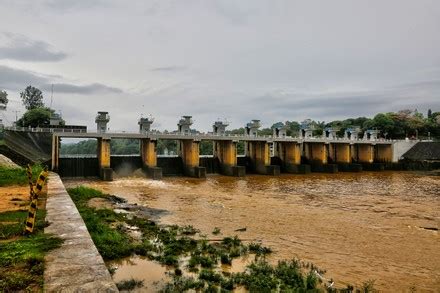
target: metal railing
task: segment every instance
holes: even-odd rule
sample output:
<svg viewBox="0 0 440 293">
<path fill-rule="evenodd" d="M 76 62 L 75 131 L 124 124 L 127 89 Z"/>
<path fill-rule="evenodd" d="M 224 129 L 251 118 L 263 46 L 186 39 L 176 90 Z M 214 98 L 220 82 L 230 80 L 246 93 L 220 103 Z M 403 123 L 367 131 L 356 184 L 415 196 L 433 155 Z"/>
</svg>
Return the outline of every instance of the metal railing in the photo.
<svg viewBox="0 0 440 293">
<path fill-rule="evenodd" d="M 332 142 L 330 141 L 357 142 L 395 142 L 400 140 L 380 138 L 373 138 L 367 139 L 361 138 L 353 139 L 342 137 L 335 137 L 331 138 L 325 137 L 308 137 L 304 138 L 300 137 L 285 136 L 279 137 L 272 135 L 267 135 L 251 136 L 240 134 L 228 134 L 230 133 L 219 134 L 210 132 L 206 133 L 195 133 L 163 132 L 155 130 L 143 133 L 136 131 L 109 131 L 104 133 L 94 132 L 89 132 L 85 129 L 59 128 L 48 128 L 38 127 L 34 128 L 30 127 L 11 126 L 3 128 L 6 130 L 25 132 L 63 133 L 73 133 L 95 135 L 121 135 L 125 134 L 142 135 L 149 137 L 159 136 L 172 138 L 174 137 L 177 139 L 183 136 L 186 137 L 193 137 L 196 139 L 200 139 L 204 138 L 206 139 L 218 137 L 227 137 L 234 138 L 238 140 L 249 140 L 253 138 L 260 139 L 276 140 L 295 141 L 325 141 Z"/>
<path fill-rule="evenodd" d="M 87 133 L 87 130 L 83 129 L 62 128 L 46 128 L 38 127 L 34 128 L 30 127 L 10 126 L 11 127 L 6 127 L 3 129 L 11 131 L 30 132 L 37 132 L 52 133 L 56 132 L 69 133 Z"/>
</svg>

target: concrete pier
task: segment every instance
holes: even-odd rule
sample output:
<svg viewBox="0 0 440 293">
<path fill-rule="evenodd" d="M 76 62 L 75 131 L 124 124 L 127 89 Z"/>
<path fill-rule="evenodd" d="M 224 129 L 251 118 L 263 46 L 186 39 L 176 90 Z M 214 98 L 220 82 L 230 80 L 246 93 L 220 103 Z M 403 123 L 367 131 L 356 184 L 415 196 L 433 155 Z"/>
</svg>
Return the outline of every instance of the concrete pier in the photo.
<svg viewBox="0 0 440 293">
<path fill-rule="evenodd" d="M 245 176 L 245 167 L 237 165 L 237 142 L 233 141 L 229 141 L 223 140 L 225 141 L 214 141 L 213 146 L 214 150 L 213 151 L 214 157 L 218 158 L 220 165 L 220 171 L 222 175 L 241 177 Z"/>
<path fill-rule="evenodd" d="M 200 142 L 195 140 L 189 139 L 185 140 L 180 140 L 180 155 L 183 162 L 184 172 L 186 176 L 194 177 L 199 178 L 206 178 L 206 172 L 205 168 L 199 166 L 200 157 L 199 156 L 199 146 Z"/>
<path fill-rule="evenodd" d="M 309 163 L 316 164 L 327 164 L 328 161 L 327 156 L 328 158 L 327 149 L 325 143 L 317 142 L 304 142 L 304 156 L 307 160 Z"/>
<path fill-rule="evenodd" d="M 53 135 L 52 138 L 52 145 L 51 164 L 51 170 L 56 172 L 57 171 L 58 171 L 59 166 L 60 148 L 60 137 Z"/>
<path fill-rule="evenodd" d="M 58 175 L 54 173 L 50 173 L 48 180 L 48 192 L 46 208 L 47 210 L 46 220 L 50 225 L 44 229 L 44 233 L 51 234 L 64 240 L 64 243 L 58 248 L 48 252 L 45 257 L 46 264 L 44 274 L 44 292 L 119 292 L 111 277 L 109 272 L 101 256 L 96 248 L 84 223 L 75 205 L 68 194 L 61 180 Z"/>
<path fill-rule="evenodd" d="M 376 145 L 375 148 L 375 162 L 384 163 L 389 163 L 393 161 L 393 155 L 394 157 L 393 150 L 393 146 L 391 145 Z"/>
<path fill-rule="evenodd" d="M 247 141 L 245 149 L 246 153 L 246 156 L 250 159 L 252 172 L 253 171 L 259 174 L 272 175 L 280 175 L 280 166 L 272 165 L 270 163 L 270 151 L 269 144 L 265 141 Z"/>
<path fill-rule="evenodd" d="M 111 139 L 103 137 L 104 138 L 98 138 L 98 143 L 97 152 L 100 176 L 101 179 L 105 181 L 112 181 L 113 179 L 113 171 L 110 166 L 110 162 L 111 150 L 110 145 Z"/>
<path fill-rule="evenodd" d="M 156 180 L 162 179 L 162 169 L 157 167 L 157 141 L 149 139 L 140 139 L 140 150 L 143 167 L 144 172 L 150 177 Z"/>
<path fill-rule="evenodd" d="M 301 145 L 297 143 L 293 142 L 277 142 L 275 145 L 275 154 L 281 161 L 281 171 L 288 173 L 304 173 L 302 168 L 300 167 L 301 161 Z"/>
<path fill-rule="evenodd" d="M 371 144 L 355 144 L 354 147 L 354 159 L 359 163 L 370 163 L 370 164 L 374 162 L 374 146 Z"/>
<path fill-rule="evenodd" d="M 352 162 L 351 154 L 350 149 L 350 144 L 348 143 L 332 143 L 334 144 L 329 144 L 329 157 L 331 161 L 331 162 L 335 163 L 348 164 Z"/>
</svg>

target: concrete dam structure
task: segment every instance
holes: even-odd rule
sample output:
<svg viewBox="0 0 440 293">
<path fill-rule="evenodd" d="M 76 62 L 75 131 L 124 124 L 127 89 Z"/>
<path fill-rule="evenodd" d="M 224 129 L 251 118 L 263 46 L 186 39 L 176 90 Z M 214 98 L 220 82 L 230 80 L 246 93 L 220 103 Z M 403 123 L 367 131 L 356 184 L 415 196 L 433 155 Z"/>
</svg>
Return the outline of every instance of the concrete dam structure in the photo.
<svg viewBox="0 0 440 293">
<path fill-rule="evenodd" d="M 384 169 L 384 164 L 393 162 L 393 141 L 378 139 L 376 131 L 367 131 L 361 139 L 354 130 L 348 130 L 344 138 L 337 138 L 333 129 L 326 129 L 322 137 L 313 137 L 312 132 L 306 128 L 302 129 L 300 137 L 290 137 L 286 135 L 286 127 L 275 128 L 272 136 L 259 136 L 257 130 L 261 127 L 260 120 L 253 120 L 247 124 L 243 135 L 228 135 L 226 131 L 227 123 L 217 120 L 213 125 L 213 131 L 208 133 L 199 133 L 190 128 L 193 123 L 192 116 L 183 116 L 178 123 L 178 130 L 171 133 L 162 133 L 149 129 L 154 120 L 147 118 L 140 118 L 139 123 L 139 133 L 111 133 L 107 131 L 107 123 L 111 120 L 107 112 L 98 112 L 95 121 L 97 125 L 97 132 L 52 132 L 51 166 L 53 171 L 59 171 L 62 176 L 98 176 L 104 180 L 113 180 L 113 171 L 125 164 L 134 168 L 141 168 L 150 178 L 159 179 L 164 175 L 179 174 L 192 177 L 205 178 L 207 173 L 218 173 L 229 176 L 243 176 L 247 173 L 270 175 L 277 175 L 282 172 L 289 173 L 354 171 Z M 60 158 L 60 144 L 62 138 L 97 139 L 97 156 L 93 158 Z M 111 154 L 110 143 L 112 139 L 137 139 L 140 143 L 140 156 L 115 156 Z M 158 157 L 156 143 L 160 140 L 177 140 L 177 157 Z M 213 141 L 213 157 L 200 156 L 200 141 Z M 245 143 L 245 156 L 237 156 L 237 145 L 240 141 Z"/>
</svg>

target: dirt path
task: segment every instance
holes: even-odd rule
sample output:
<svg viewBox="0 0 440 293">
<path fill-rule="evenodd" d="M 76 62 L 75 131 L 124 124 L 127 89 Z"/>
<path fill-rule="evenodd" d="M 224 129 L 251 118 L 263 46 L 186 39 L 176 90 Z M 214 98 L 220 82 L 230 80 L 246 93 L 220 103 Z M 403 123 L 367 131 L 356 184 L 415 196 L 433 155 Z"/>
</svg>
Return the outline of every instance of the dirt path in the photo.
<svg viewBox="0 0 440 293">
<path fill-rule="evenodd" d="M 8 186 L 6 187 L 0 187 L 0 212 L 8 211 L 12 210 L 27 209 L 27 204 L 29 197 L 29 186 Z"/>
</svg>

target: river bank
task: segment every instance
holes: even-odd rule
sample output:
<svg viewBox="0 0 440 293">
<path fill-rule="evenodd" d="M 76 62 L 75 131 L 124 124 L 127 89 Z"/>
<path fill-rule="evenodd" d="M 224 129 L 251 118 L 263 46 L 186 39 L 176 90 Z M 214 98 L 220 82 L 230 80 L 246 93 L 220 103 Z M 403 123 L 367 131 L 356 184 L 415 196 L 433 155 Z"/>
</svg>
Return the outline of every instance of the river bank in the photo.
<svg viewBox="0 0 440 293">
<path fill-rule="evenodd" d="M 61 239 L 42 233 L 47 224 L 45 220 L 46 212 L 45 208 L 46 204 L 46 188 L 38 199 L 35 228 L 33 233 L 29 235 L 24 235 L 26 219 L 28 215 L 29 199 L 29 189 L 26 171 L 22 168 L 12 165 L 9 165 L 0 167 L 0 292 L 20 292 L 25 291 L 38 292 L 43 290 L 44 282 L 43 278 L 46 263 L 44 258 L 47 252 L 60 246 L 61 244 Z M 41 170 L 41 166 L 33 166 L 34 181 Z"/>
<path fill-rule="evenodd" d="M 251 176 L 241 179 L 210 175 L 207 180 L 171 177 L 156 181 L 140 178 L 124 178 L 111 182 L 77 180 L 64 182 L 68 186 L 84 184 L 127 199 L 129 203 L 134 203 L 164 212 L 155 216 L 163 224 L 192 225 L 205 234 L 211 233 L 215 227 L 221 227 L 223 235 L 235 235 L 255 241 L 261 240 L 275 251 L 269 258 L 273 264 L 280 259 L 288 259 L 294 256 L 316 264 L 327 271 L 327 275 L 338 281 L 338 285 L 355 284 L 360 285 L 368 279 L 374 279 L 376 288 L 386 291 L 403 291 L 413 287 L 423 290 L 432 290 L 440 288 L 440 283 L 435 272 L 440 271 L 440 253 L 438 249 L 439 206 L 440 182 L 438 177 L 406 172 L 366 172 L 359 174 L 350 173 L 338 174 L 313 174 L 301 176 L 284 176 L 277 177 Z M 246 231 L 237 233 L 237 228 L 247 227 Z"/>
</svg>

